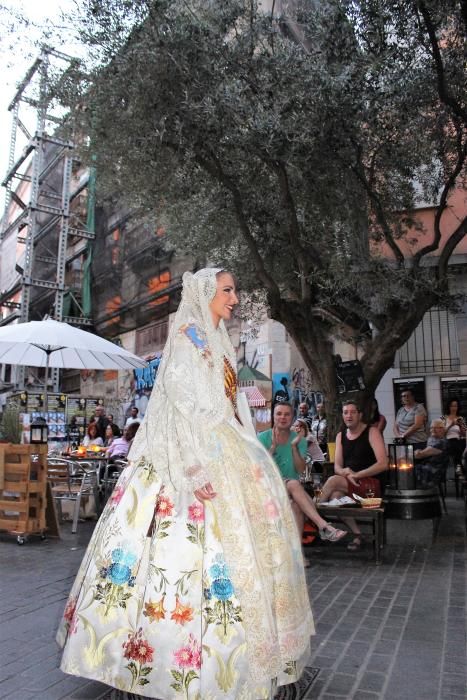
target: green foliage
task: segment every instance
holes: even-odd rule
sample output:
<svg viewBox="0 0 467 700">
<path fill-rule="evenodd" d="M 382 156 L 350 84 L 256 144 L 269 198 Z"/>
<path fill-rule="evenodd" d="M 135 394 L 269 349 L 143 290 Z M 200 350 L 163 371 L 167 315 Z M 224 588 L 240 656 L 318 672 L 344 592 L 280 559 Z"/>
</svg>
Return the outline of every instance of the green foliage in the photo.
<svg viewBox="0 0 467 700">
<path fill-rule="evenodd" d="M 15 444 L 20 444 L 22 436 L 22 428 L 20 420 L 20 413 L 19 406 L 14 401 L 10 401 L 3 411 L 0 423 L 0 439 Z"/>
<path fill-rule="evenodd" d="M 436 202 L 442 215 L 451 192 L 465 183 L 466 133 L 465 14 L 454 0 L 435 1 L 357 0 L 275 3 L 276 12 L 265 11 L 268 4 L 242 0 L 157 0 L 134 3 L 119 0 L 89 2 L 82 20 L 82 35 L 94 54 L 91 69 L 73 69 L 61 87 L 63 99 L 75 108 L 75 125 L 89 135 L 88 152 L 96 155 L 101 186 L 109 192 L 118 192 L 144 215 L 165 223 L 174 245 L 240 273 L 243 288 L 264 290 L 273 317 L 285 323 L 321 387 L 332 394 L 335 389 L 330 340 L 337 335 L 362 346 L 366 382 L 373 389 L 429 306 L 451 303 L 447 272 L 448 258 L 465 233 L 465 220 L 441 248 L 438 219 L 434 235 L 408 214 L 423 202 Z M 415 229 L 422 233 L 423 251 L 415 254 L 411 240 Z M 442 254 L 438 265 L 426 267 L 425 255 L 434 251 Z M 278 7 L 287 6 L 288 14 L 278 15 Z M 377 333 L 377 346 L 369 324 Z"/>
</svg>

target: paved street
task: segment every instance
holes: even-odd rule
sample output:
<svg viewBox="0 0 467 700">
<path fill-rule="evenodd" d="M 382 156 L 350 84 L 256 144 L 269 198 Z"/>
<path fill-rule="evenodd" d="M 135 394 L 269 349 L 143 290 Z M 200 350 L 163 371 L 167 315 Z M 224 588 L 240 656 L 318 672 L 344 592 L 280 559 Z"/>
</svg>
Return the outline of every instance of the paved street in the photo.
<svg viewBox="0 0 467 700">
<path fill-rule="evenodd" d="M 448 498 L 449 515 L 443 518 L 438 541 L 431 545 L 431 521 L 388 522 L 388 540 L 383 564 L 377 568 L 371 560 L 369 550 L 351 554 L 341 545 L 320 544 L 307 550 L 313 564 L 307 573 L 317 624 L 317 636 L 313 639 L 311 665 L 321 669 L 307 697 L 322 700 L 346 699 L 361 700 L 464 700 L 467 696 L 466 671 L 466 548 L 462 501 Z M 6 535 L 0 536 L 0 660 L 0 699 L 5 700 L 97 700 L 104 691 L 103 685 L 64 675 L 59 669 L 54 634 L 66 598 L 92 529 L 93 523 L 81 523 L 76 537 L 70 534 L 70 524 L 63 525 L 63 540 L 34 540 L 22 547 Z"/>
</svg>

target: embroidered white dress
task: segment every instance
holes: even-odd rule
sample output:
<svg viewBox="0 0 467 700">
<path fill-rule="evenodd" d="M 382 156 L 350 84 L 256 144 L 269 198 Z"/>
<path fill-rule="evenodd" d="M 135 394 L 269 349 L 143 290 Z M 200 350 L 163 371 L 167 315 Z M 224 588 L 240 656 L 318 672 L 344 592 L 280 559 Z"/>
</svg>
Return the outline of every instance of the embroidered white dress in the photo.
<svg viewBox="0 0 467 700">
<path fill-rule="evenodd" d="M 272 697 L 275 686 L 297 681 L 307 659 L 310 636 L 314 631 L 304 574 L 300 542 L 284 485 L 275 464 L 245 423 L 238 420 L 233 352 L 224 329 L 215 330 L 210 322 L 208 304 L 215 292 L 215 269 L 184 276 L 183 299 L 172 328 L 145 419 L 137 435 L 130 456 L 130 466 L 125 469 L 97 525 L 69 597 L 57 639 L 64 648 L 61 668 L 68 673 L 95 679 L 131 693 L 166 700 L 253 700 Z M 217 496 L 203 505 L 194 496 L 194 490 L 210 481 Z"/>
</svg>

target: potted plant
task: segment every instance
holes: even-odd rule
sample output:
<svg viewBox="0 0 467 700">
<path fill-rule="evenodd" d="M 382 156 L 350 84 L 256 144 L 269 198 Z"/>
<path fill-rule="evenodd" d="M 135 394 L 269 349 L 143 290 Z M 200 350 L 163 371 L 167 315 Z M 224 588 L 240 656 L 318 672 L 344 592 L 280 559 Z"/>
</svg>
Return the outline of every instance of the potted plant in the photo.
<svg viewBox="0 0 467 700">
<path fill-rule="evenodd" d="M 20 444 L 22 436 L 22 426 L 20 420 L 20 415 L 19 406 L 15 403 L 11 402 L 5 408 L 2 414 L 0 425 L 0 441 L 16 444 Z"/>
</svg>

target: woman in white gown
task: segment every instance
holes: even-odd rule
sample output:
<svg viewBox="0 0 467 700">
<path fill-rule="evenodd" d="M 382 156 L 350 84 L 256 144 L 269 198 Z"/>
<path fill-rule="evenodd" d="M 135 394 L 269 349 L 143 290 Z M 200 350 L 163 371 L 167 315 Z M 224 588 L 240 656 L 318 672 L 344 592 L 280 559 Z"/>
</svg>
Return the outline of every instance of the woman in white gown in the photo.
<svg viewBox="0 0 467 700">
<path fill-rule="evenodd" d="M 248 413 L 237 394 L 234 352 L 224 325 L 237 301 L 233 277 L 225 271 L 210 268 L 183 275 L 182 300 L 172 325 L 146 415 L 129 454 L 130 465 L 124 471 L 96 527 L 71 592 L 57 637 L 64 650 L 61 667 L 67 673 L 95 679 L 133 694 L 166 700 L 254 700 L 273 697 L 276 686 L 296 682 L 302 671 L 309 651 L 309 638 L 314 631 L 304 574 L 300 541 L 285 488 L 277 468 L 255 436 Z"/>
</svg>

